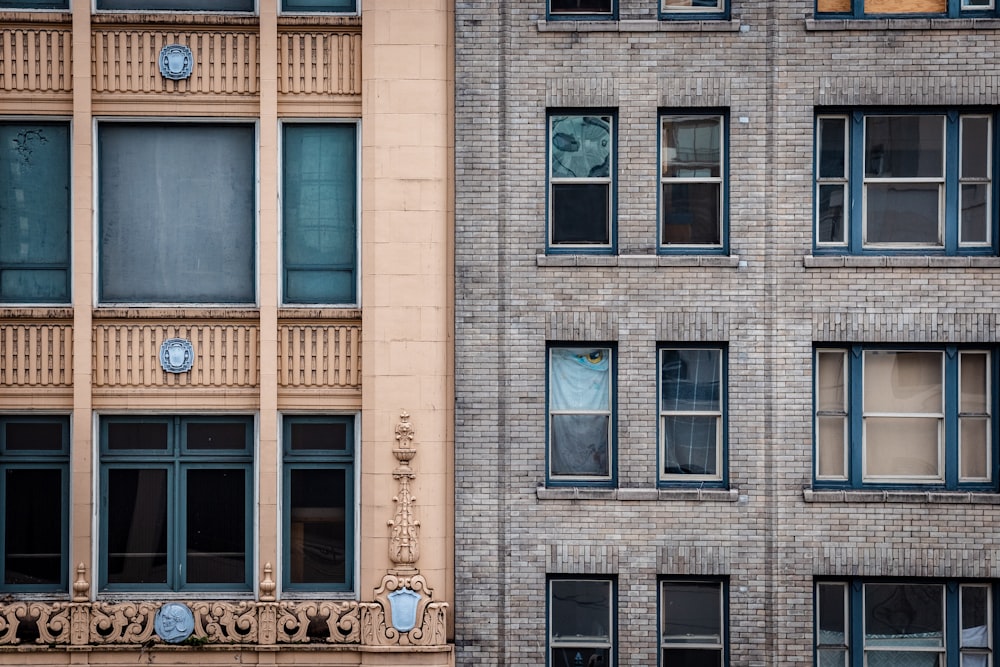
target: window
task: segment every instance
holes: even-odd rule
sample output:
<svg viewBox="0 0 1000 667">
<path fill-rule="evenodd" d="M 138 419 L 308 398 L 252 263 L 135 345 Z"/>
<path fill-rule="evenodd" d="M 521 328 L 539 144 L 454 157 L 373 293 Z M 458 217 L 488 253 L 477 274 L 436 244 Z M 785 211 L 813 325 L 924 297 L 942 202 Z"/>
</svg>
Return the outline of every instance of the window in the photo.
<svg viewBox="0 0 1000 667">
<path fill-rule="evenodd" d="M 105 417 L 100 421 L 101 500 L 101 589 L 117 591 L 139 590 L 148 591 L 250 590 L 252 515 L 253 421 L 251 417 L 150 417 Z"/>
<path fill-rule="evenodd" d="M 668 580 L 660 582 L 660 630 L 661 666 L 684 667 L 721 666 L 726 664 L 726 622 L 725 585 L 722 581 Z"/>
<path fill-rule="evenodd" d="M 660 375 L 660 434 L 661 482 L 699 482 L 723 480 L 725 431 L 724 408 L 724 350 L 719 348 L 669 347 L 659 349 Z"/>
<path fill-rule="evenodd" d="M 255 11 L 255 0 L 122 0 L 96 0 L 96 10 L 111 10 L 162 11 L 190 11 L 213 12 L 228 12 L 232 11 L 247 12 Z"/>
<path fill-rule="evenodd" d="M 282 0 L 281 8 L 283 12 L 291 13 L 325 12 L 338 13 L 357 13 L 358 9 L 358 4 L 357 0 Z"/>
<path fill-rule="evenodd" d="M 959 347 L 900 349 L 853 346 L 846 348 L 818 348 L 815 356 L 815 395 L 816 481 L 818 486 L 855 487 L 897 485 L 936 485 L 951 489 L 995 489 L 996 441 L 992 416 L 995 400 L 992 389 L 996 374 L 996 364 L 991 350 Z"/>
<path fill-rule="evenodd" d="M 284 590 L 351 590 L 353 585 L 354 553 L 354 418 L 347 416 L 303 416 L 283 418 L 283 453 L 284 459 L 283 492 L 283 532 L 287 537 L 283 541 L 285 568 Z"/>
<path fill-rule="evenodd" d="M 615 607 L 615 593 L 613 579 L 551 578 L 548 583 L 549 587 L 548 623 L 549 633 L 549 667 L 613 667 L 615 657 L 614 642 L 615 632 L 613 611 Z"/>
<path fill-rule="evenodd" d="M 548 18 L 553 19 L 567 18 L 572 19 L 615 19 L 617 14 L 617 8 L 615 0 L 549 0 L 549 14 Z"/>
<path fill-rule="evenodd" d="M 255 127 L 249 124 L 107 123 L 99 125 L 98 138 L 100 302 L 107 303 L 251 304 L 255 302 L 255 240 L 256 182 Z"/>
<path fill-rule="evenodd" d="M 816 118 L 816 251 L 832 253 L 873 253 L 908 252 L 957 254 L 994 254 L 996 250 L 996 219 L 992 173 L 994 114 L 969 111 L 947 111 L 923 113 L 857 111 L 848 113 L 823 113 Z"/>
<path fill-rule="evenodd" d="M 995 0 L 923 0 L 919 2 L 902 3 L 883 0 L 816 0 L 816 16 L 822 18 L 884 18 L 888 16 L 910 17 L 917 16 L 931 16 L 955 18 L 992 16 L 996 14 Z"/>
<path fill-rule="evenodd" d="M 0 123 L 0 303 L 66 303 L 70 301 L 70 154 L 69 124 L 62 122 L 17 121 Z"/>
<path fill-rule="evenodd" d="M 357 217 L 357 126 L 352 123 L 333 124 L 287 124 L 283 126 L 283 158 L 282 222 L 284 302 L 288 304 L 353 304 L 357 302 Z"/>
<path fill-rule="evenodd" d="M 717 19 L 728 18 L 728 0 L 661 0 L 660 13 L 660 19 Z"/>
<path fill-rule="evenodd" d="M 549 114 L 550 149 L 549 194 L 549 250 L 586 250 L 613 251 L 612 222 L 614 207 L 614 181 L 615 137 L 614 116 L 610 114 L 584 115 L 561 113 Z"/>
<path fill-rule="evenodd" d="M 987 667 L 992 664 L 994 583 L 972 581 L 894 580 L 817 581 L 815 592 L 816 617 L 815 622 L 816 662 L 821 667 L 891 667 L 896 664 L 911 667 Z"/>
<path fill-rule="evenodd" d="M 548 475 L 550 483 L 593 483 L 607 485 L 613 484 L 613 350 L 609 347 L 571 347 L 558 345 L 549 347 L 548 378 Z"/>
<path fill-rule="evenodd" d="M 682 249 L 687 252 L 693 249 L 723 249 L 726 192 L 725 191 L 725 116 L 718 114 L 667 114 L 661 116 L 661 189 L 660 193 L 661 213 L 660 250 Z"/>
<path fill-rule="evenodd" d="M 3 501 L 2 562 L 2 590 L 24 592 L 67 591 L 68 563 L 69 423 L 65 417 L 30 417 L 0 416 L 0 497 Z"/>
</svg>

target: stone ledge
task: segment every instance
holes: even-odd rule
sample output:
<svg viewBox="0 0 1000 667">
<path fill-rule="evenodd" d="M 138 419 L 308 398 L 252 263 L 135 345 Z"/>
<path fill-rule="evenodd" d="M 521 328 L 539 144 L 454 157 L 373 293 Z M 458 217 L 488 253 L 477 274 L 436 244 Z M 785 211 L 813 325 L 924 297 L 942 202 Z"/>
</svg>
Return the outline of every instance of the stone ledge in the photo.
<svg viewBox="0 0 1000 667">
<path fill-rule="evenodd" d="M 723 20 L 628 20 L 609 21 L 595 20 L 567 20 L 549 21 L 542 19 L 537 22 L 537 32 L 740 32 L 742 27 L 739 19 Z"/>
<path fill-rule="evenodd" d="M 824 502 L 831 503 L 860 503 L 864 502 L 893 503 L 943 504 L 985 504 L 1000 505 L 1000 494 L 983 492 L 928 491 L 878 490 L 820 489 L 803 488 L 803 501 L 810 503 Z"/>
<path fill-rule="evenodd" d="M 934 268 L 957 269 L 974 268 L 989 269 L 1000 268 L 1000 257 L 970 256 L 894 255 L 889 256 L 877 255 L 806 255 L 803 259 L 803 267 L 808 268 Z"/>
<path fill-rule="evenodd" d="M 536 267 L 579 267 L 584 266 L 646 268 L 693 267 L 739 268 L 741 258 L 737 255 L 683 255 L 679 254 L 661 255 L 602 255 L 580 254 L 537 254 L 536 259 Z"/>
<path fill-rule="evenodd" d="M 967 18 L 882 18 L 860 19 L 851 18 L 839 19 L 811 19 L 805 19 L 805 30 L 810 31 L 841 31 L 848 30 L 871 31 L 900 30 L 995 30 L 1000 29 L 1000 19 L 988 18 L 971 19 Z"/>
<path fill-rule="evenodd" d="M 541 500 L 590 500 L 646 502 L 671 501 L 722 502 L 739 502 L 739 493 L 737 489 L 671 488 L 620 488 L 568 487 L 540 487 L 536 487 L 536 499 Z"/>
</svg>

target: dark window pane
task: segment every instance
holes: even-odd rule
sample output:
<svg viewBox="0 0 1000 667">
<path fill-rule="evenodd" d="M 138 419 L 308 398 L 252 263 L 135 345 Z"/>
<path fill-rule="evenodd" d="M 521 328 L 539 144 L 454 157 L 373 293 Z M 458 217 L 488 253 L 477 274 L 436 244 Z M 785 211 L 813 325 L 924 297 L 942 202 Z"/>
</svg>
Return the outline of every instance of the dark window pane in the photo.
<svg viewBox="0 0 1000 667">
<path fill-rule="evenodd" d="M 961 121 L 961 170 L 960 177 L 965 178 L 989 178 L 990 132 L 990 120 L 985 117 L 964 117 Z"/>
<path fill-rule="evenodd" d="M 989 196 L 989 186 L 985 184 L 962 184 L 961 189 L 961 243 L 985 243 L 988 239 L 988 221 L 987 216 Z"/>
<path fill-rule="evenodd" d="M 107 427 L 107 445 L 109 450 L 155 450 L 166 451 L 168 447 L 168 424 L 163 422 L 146 422 L 108 422 Z"/>
<path fill-rule="evenodd" d="M 609 208 L 610 186 L 605 183 L 568 184 L 564 183 L 552 185 L 552 210 L 553 214 L 552 229 L 552 243 L 557 244 L 608 244 L 610 240 Z"/>
<path fill-rule="evenodd" d="M 558 414 L 553 416 L 550 436 L 551 462 L 550 474 L 554 476 L 565 475 L 610 476 L 608 432 L 610 417 L 606 415 L 574 415 Z"/>
<path fill-rule="evenodd" d="M 888 646 L 911 647 L 918 641 L 921 646 L 944 646 L 944 587 L 940 585 L 908 584 L 866 584 L 864 588 L 864 600 L 865 616 L 864 621 L 866 646 Z"/>
<path fill-rule="evenodd" d="M 610 650 L 605 648 L 577 647 L 560 647 L 552 649 L 552 667 L 609 667 L 610 663 Z"/>
<path fill-rule="evenodd" d="M 865 175 L 871 177 L 911 178 L 916 177 L 943 177 L 944 137 L 944 116 L 868 116 L 866 120 L 865 153 Z"/>
<path fill-rule="evenodd" d="M 147 124 L 104 123 L 100 126 L 98 167 L 100 222 L 100 297 L 103 302 L 250 303 L 255 300 L 255 131 L 251 125 Z"/>
<path fill-rule="evenodd" d="M 845 221 L 845 184 L 823 184 L 819 185 L 818 228 L 818 243 L 842 243 L 846 240 L 845 235 L 846 228 Z"/>
<path fill-rule="evenodd" d="M 663 650 L 663 661 L 661 664 L 665 667 L 721 667 L 721 651 L 713 649 L 703 649 L 672 648 Z"/>
<path fill-rule="evenodd" d="M 109 469 L 108 473 L 107 508 L 108 582 L 112 584 L 167 584 L 167 506 L 168 500 L 167 471 L 160 469 Z"/>
<path fill-rule="evenodd" d="M 986 647 L 990 646 L 989 629 L 989 619 L 990 611 L 989 593 L 990 589 L 986 586 L 974 585 L 961 586 L 961 644 L 963 648 L 970 647 Z"/>
<path fill-rule="evenodd" d="M 661 386 L 662 409 L 672 411 L 716 411 L 720 409 L 721 397 L 720 381 L 721 375 L 721 351 L 705 349 L 674 349 L 662 351 Z"/>
<path fill-rule="evenodd" d="M 846 643 L 847 634 L 846 629 L 845 596 L 845 587 L 838 584 L 822 584 L 817 587 L 819 620 L 818 618 L 819 636 L 816 643 L 830 645 L 842 645 Z"/>
<path fill-rule="evenodd" d="M 669 582 L 662 585 L 662 638 L 665 643 L 722 643 L 721 613 L 721 587 L 719 583 L 695 582 L 689 583 Z"/>
<path fill-rule="evenodd" d="M 819 153 L 818 178 L 845 178 L 846 154 L 845 134 L 846 118 L 821 118 L 819 122 L 819 140 L 820 144 Z"/>
<path fill-rule="evenodd" d="M 5 269 L 0 266 L 0 300 L 8 300 L 14 302 L 23 302 L 27 301 L 42 302 L 48 301 L 59 302 L 67 300 L 64 296 L 69 293 L 69 273 L 65 270 L 33 269 Z"/>
<path fill-rule="evenodd" d="M 551 637 L 553 641 L 571 638 L 593 641 L 606 640 L 610 641 L 611 633 L 610 623 L 611 583 L 605 580 L 553 580 L 551 584 L 550 616 L 551 620 Z"/>
<path fill-rule="evenodd" d="M 357 194 L 356 129 L 352 124 L 326 125 L 311 124 L 307 125 L 286 125 L 284 129 L 283 188 L 282 199 L 283 211 L 282 224 L 285 275 L 285 301 L 291 303 L 353 303 L 356 299 Z"/>
<path fill-rule="evenodd" d="M 292 422 L 291 427 L 291 439 L 290 450 L 295 451 L 306 451 L 310 450 L 323 451 L 344 451 L 349 448 L 348 437 L 348 424 L 344 422 Z"/>
<path fill-rule="evenodd" d="M 189 450 L 244 450 L 248 447 L 247 434 L 248 424 L 244 422 L 189 422 L 186 426 L 186 445 Z"/>
<path fill-rule="evenodd" d="M 250 12 L 254 11 L 254 0 L 97 0 L 96 7 L 100 10 L 126 10 L 159 11 L 171 10 L 186 11 L 237 11 Z"/>
<path fill-rule="evenodd" d="M 706 244 L 719 244 L 721 240 L 721 183 L 686 182 L 684 183 L 664 183 L 662 189 L 663 223 L 663 243 Z"/>
<path fill-rule="evenodd" d="M 4 535 L 5 543 L 4 583 L 16 585 L 49 584 L 59 585 L 65 573 L 62 556 L 63 516 L 63 503 L 66 496 L 62 469 L 34 469 L 8 468 L 5 477 L 4 515 L 5 521 Z"/>
<path fill-rule="evenodd" d="M 246 513 L 247 509 L 246 474 L 242 469 L 196 469 L 187 470 L 186 529 L 186 583 L 201 584 L 219 583 L 242 584 L 246 581 Z"/>
<path fill-rule="evenodd" d="M 282 10 L 286 12 L 357 12 L 357 0 L 283 0 L 282 5 Z"/>
<path fill-rule="evenodd" d="M 664 474 L 716 474 L 717 468 L 718 418 L 713 416 L 700 416 L 672 415 L 663 417 L 664 441 Z"/>
<path fill-rule="evenodd" d="M 611 12 L 612 0 L 550 0 L 550 11 L 553 13 L 607 13 Z"/>
<path fill-rule="evenodd" d="M 69 0 L 0 0 L 0 9 L 69 9 Z"/>
<path fill-rule="evenodd" d="M 935 183 L 869 183 L 866 187 L 867 207 L 866 211 L 867 243 L 929 244 L 936 245 L 941 243 L 939 231 L 940 187 Z"/>
<path fill-rule="evenodd" d="M 347 469 L 293 469 L 290 475 L 291 490 L 290 521 L 290 579 L 292 583 L 342 583 L 346 581 L 347 555 L 347 513 L 350 509 L 347 504 Z"/>
<path fill-rule="evenodd" d="M 4 424 L 5 448 L 9 451 L 61 451 L 65 450 L 64 433 L 65 424 L 58 422 L 21 422 L 13 421 Z"/>
<path fill-rule="evenodd" d="M 551 120 L 551 177 L 556 178 L 609 178 L 612 153 L 611 116 L 552 116 Z"/>
<path fill-rule="evenodd" d="M 686 178 L 699 177 L 721 177 L 721 130 L 719 117 L 670 117 L 663 119 L 662 138 L 662 177 Z"/>
</svg>

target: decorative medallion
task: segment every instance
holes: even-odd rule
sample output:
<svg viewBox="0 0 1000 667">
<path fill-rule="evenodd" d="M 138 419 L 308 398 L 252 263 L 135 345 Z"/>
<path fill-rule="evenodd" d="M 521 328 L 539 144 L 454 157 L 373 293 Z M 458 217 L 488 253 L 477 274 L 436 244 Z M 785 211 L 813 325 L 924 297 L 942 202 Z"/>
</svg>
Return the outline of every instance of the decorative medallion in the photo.
<svg viewBox="0 0 1000 667">
<path fill-rule="evenodd" d="M 161 75 L 167 79 L 176 80 L 182 80 L 190 77 L 193 69 L 193 55 L 191 50 L 187 46 L 176 44 L 164 46 L 161 50 L 159 60 L 159 66 Z"/>
<path fill-rule="evenodd" d="M 418 603 L 422 598 L 419 594 L 412 590 L 404 587 L 387 595 L 391 609 L 392 626 L 399 632 L 408 632 L 416 626 L 416 614 Z"/>
<path fill-rule="evenodd" d="M 194 628 L 194 617 L 192 612 L 186 605 L 178 603 L 165 603 L 156 613 L 154 625 L 156 634 L 167 643 L 180 643 L 187 639 L 192 633 Z"/>
<path fill-rule="evenodd" d="M 164 340 L 161 346 L 159 355 L 161 366 L 164 371 L 172 373 L 183 373 L 188 371 L 192 368 L 193 360 L 193 348 L 191 342 L 185 339 L 175 338 Z"/>
</svg>

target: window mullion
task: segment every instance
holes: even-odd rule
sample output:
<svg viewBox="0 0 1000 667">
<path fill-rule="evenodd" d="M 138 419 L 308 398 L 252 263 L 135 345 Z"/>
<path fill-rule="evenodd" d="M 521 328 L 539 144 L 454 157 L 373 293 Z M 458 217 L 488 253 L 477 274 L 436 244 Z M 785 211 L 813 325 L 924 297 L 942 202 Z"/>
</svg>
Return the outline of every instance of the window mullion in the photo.
<svg viewBox="0 0 1000 667">
<path fill-rule="evenodd" d="M 864 199 L 862 195 L 864 188 L 864 131 L 865 127 L 864 114 L 859 111 L 853 111 L 849 117 L 849 129 L 848 152 L 849 165 L 848 188 L 849 203 L 848 208 L 849 249 L 850 253 L 860 253 L 863 248 L 863 229 L 865 225 L 864 210 Z M 855 16 L 860 16 L 863 0 L 855 0 L 856 10 Z"/>
<path fill-rule="evenodd" d="M 960 585 L 954 581 L 949 581 L 945 586 L 945 639 L 946 665 L 961 665 L 961 624 L 960 601 Z"/>
<path fill-rule="evenodd" d="M 863 355 L 860 347 L 855 346 L 850 349 L 848 356 L 848 409 L 849 451 L 848 458 L 849 478 L 853 487 L 860 488 L 863 482 L 863 464 L 864 442 L 863 415 Z"/>
<path fill-rule="evenodd" d="M 183 468 L 175 453 L 175 458 L 169 469 L 169 473 L 172 478 L 168 482 L 168 490 L 173 497 L 167 499 L 167 522 L 169 527 L 167 551 L 168 555 L 167 562 L 168 571 L 167 584 L 170 590 L 176 591 L 183 590 L 187 574 L 184 568 L 186 543 L 184 536 L 183 518 L 186 514 L 186 508 L 187 502 L 183 487 L 185 482 Z"/>
<path fill-rule="evenodd" d="M 959 247 L 959 235 L 961 214 L 960 207 L 960 127 L 959 116 L 955 111 L 950 111 L 945 115 L 946 127 L 944 165 L 945 182 L 944 241 L 946 254 L 955 254 Z M 960 0 L 949 0 L 949 12 L 951 12 L 951 3 L 956 3 Z"/>
<path fill-rule="evenodd" d="M 959 363 L 960 357 L 955 347 L 948 347 L 944 356 L 945 366 L 945 373 L 944 412 L 945 484 L 947 488 L 957 488 L 959 480 L 959 421 L 958 414 L 960 405 L 959 396 L 960 392 L 959 381 Z"/>
</svg>

